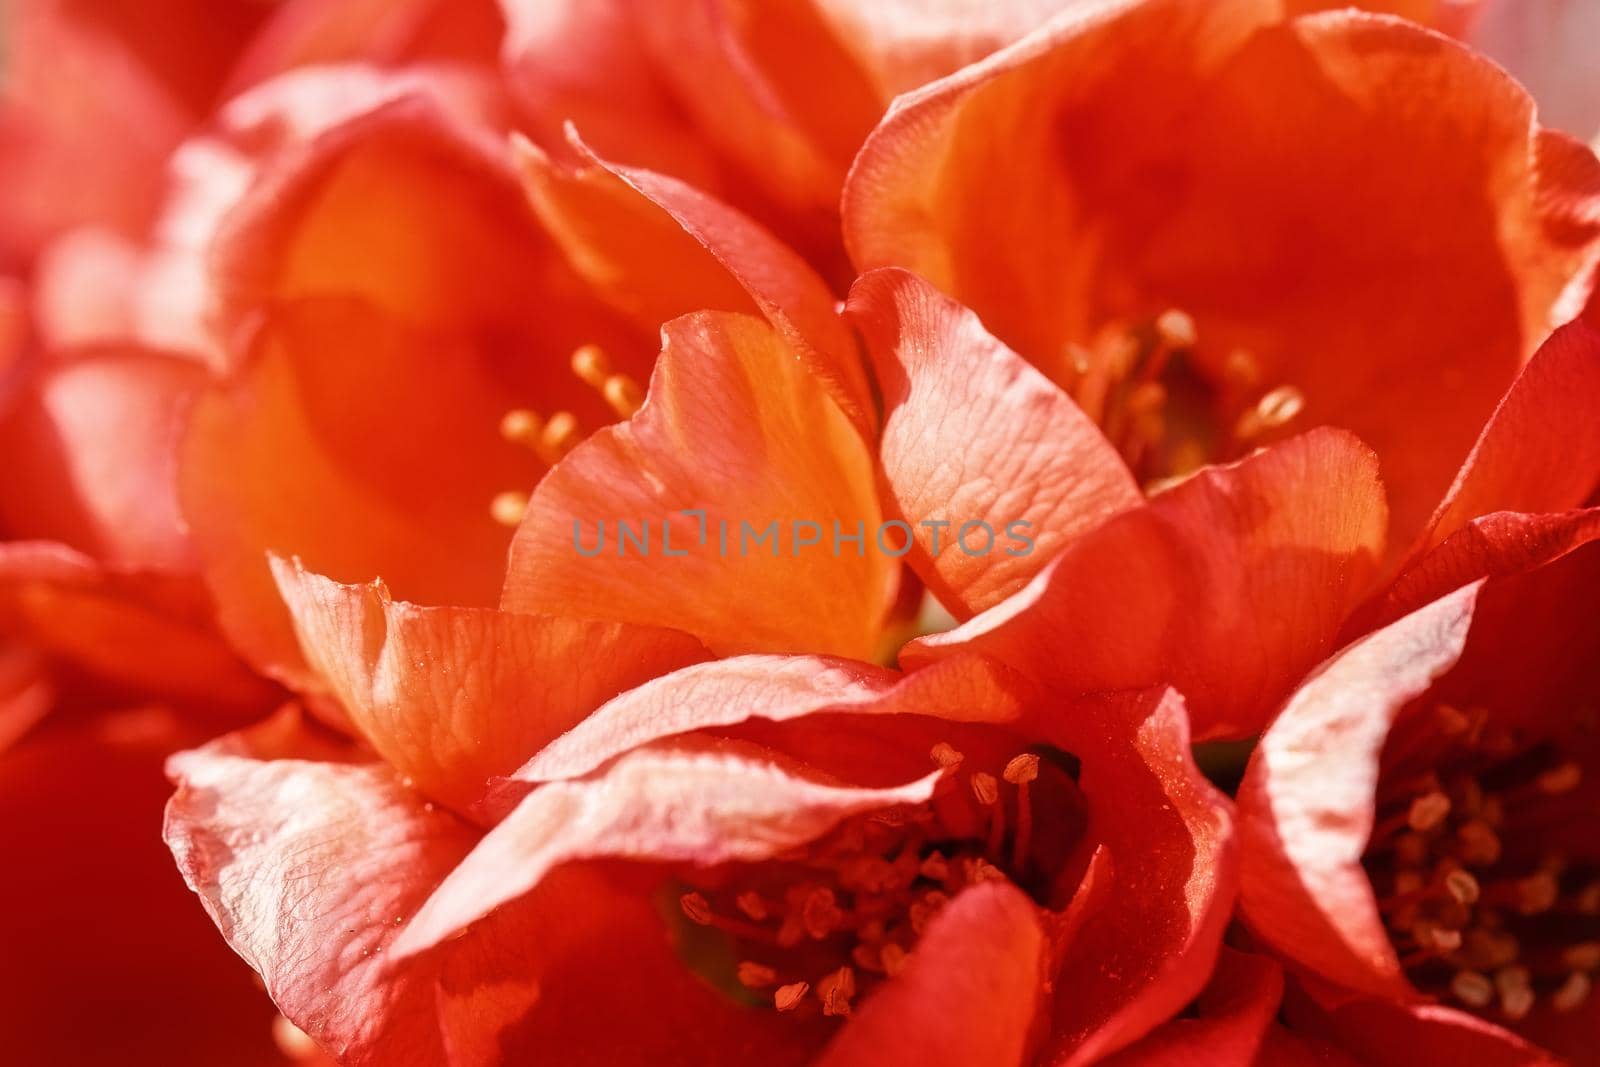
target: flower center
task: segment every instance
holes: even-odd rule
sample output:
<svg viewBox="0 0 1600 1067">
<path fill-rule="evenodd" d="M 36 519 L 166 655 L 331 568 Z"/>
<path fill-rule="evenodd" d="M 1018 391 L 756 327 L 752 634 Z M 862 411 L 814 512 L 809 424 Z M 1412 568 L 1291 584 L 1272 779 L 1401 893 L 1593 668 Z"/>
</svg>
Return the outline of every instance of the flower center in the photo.
<svg viewBox="0 0 1600 1067">
<path fill-rule="evenodd" d="M 714 979 L 729 977 L 750 996 L 780 1012 L 846 1016 L 856 996 L 900 972 L 937 913 L 965 887 L 993 880 L 1008 880 L 1037 891 L 1060 864 L 1060 842 L 1044 842 L 1036 832 L 1036 790 L 1080 798 L 1069 771 L 1031 752 L 1015 756 L 994 772 L 967 769 L 964 754 L 942 742 L 929 755 L 946 773 L 928 804 L 880 811 L 849 819 L 809 846 L 767 862 L 694 873 L 693 887 L 679 896 L 678 907 L 690 923 L 719 932 L 729 942 L 731 975 L 707 975 Z"/>
<path fill-rule="evenodd" d="M 1553 744 L 1520 747 L 1508 732 L 1491 728 L 1483 708 L 1464 712 L 1442 703 L 1430 711 L 1441 730 L 1431 731 L 1431 744 L 1448 746 L 1442 758 L 1430 762 L 1445 769 L 1383 787 L 1377 822 L 1365 861 L 1377 892 L 1387 928 L 1410 978 L 1421 989 L 1452 1000 L 1477 1013 L 1515 1023 L 1527 1017 L 1542 1000 L 1559 1012 L 1575 1011 L 1589 999 L 1600 965 L 1600 866 L 1575 860 L 1547 843 L 1562 826 L 1593 815 L 1576 794 L 1584 779 L 1583 768 Z"/>
<path fill-rule="evenodd" d="M 576 416 L 567 410 L 556 411 L 546 419 L 531 409 L 520 408 L 507 411 L 500 422 L 500 433 L 505 440 L 525 447 L 534 452 L 546 467 L 553 467 L 586 436 Z M 614 370 L 604 350 L 596 344 L 586 344 L 573 351 L 570 361 L 572 373 L 587 386 L 597 391 L 620 420 L 631 417 L 643 403 L 643 391 L 631 376 Z M 499 524 L 514 527 L 520 523 L 528 507 L 529 493 L 508 489 L 495 495 L 490 504 L 490 514 Z"/>
<path fill-rule="evenodd" d="M 1191 316 L 1171 309 L 1145 324 L 1116 324 L 1102 329 L 1088 345 L 1069 345 L 1065 387 L 1088 416 L 1099 424 L 1148 492 L 1154 492 L 1211 462 L 1238 458 L 1271 432 L 1292 422 L 1304 408 L 1305 398 L 1292 384 L 1263 389 L 1261 365 L 1248 351 L 1236 350 L 1223 361 L 1220 374 L 1206 375 L 1194 360 L 1198 332 Z"/>
</svg>

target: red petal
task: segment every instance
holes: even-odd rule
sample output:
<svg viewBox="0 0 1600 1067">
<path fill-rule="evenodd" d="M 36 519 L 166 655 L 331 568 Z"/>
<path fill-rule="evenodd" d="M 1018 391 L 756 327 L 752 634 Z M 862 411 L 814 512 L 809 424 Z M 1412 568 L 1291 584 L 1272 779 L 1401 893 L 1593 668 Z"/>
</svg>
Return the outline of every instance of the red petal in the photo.
<svg viewBox="0 0 1600 1067">
<path fill-rule="evenodd" d="M 1253 931 L 1275 951 L 1321 977 L 1354 991 L 1403 1000 L 1417 995 L 1402 974 L 1361 860 L 1372 832 L 1380 753 L 1398 712 L 1456 663 L 1465 646 L 1480 587 L 1473 585 L 1416 612 L 1350 647 L 1321 668 L 1288 702 L 1254 752 L 1239 797 L 1242 843 L 1241 912 Z"/>
<path fill-rule="evenodd" d="M 618 696 L 539 752 L 515 777 L 520 781 L 532 783 L 584 776 L 633 747 L 674 735 L 735 725 L 755 717 L 780 723 L 827 712 L 867 715 L 918 714 L 953 721 L 1002 723 L 1016 720 L 1022 710 L 1013 679 L 1000 666 L 977 657 L 955 657 L 908 676 L 854 661 L 808 656 L 742 656 L 689 667 Z"/>
<path fill-rule="evenodd" d="M 687 635 L 605 622 L 512 614 L 491 609 L 424 607 L 391 599 L 380 582 L 367 586 L 340 585 L 276 558 L 272 566 L 306 658 L 380 756 L 424 793 L 464 811 L 480 798 L 489 778 L 508 773 L 617 693 L 706 656 L 704 649 Z"/>
<path fill-rule="evenodd" d="M 1557 512 L 1581 506 L 1600 483 L 1600 420 L 1593 416 L 1600 403 L 1600 331 L 1578 321 L 1554 333 L 1536 353 L 1501 400 L 1445 498 L 1412 549 L 1411 562 L 1464 527 L 1473 518 L 1500 511 Z"/>
<path fill-rule="evenodd" d="M 744 746 L 685 740 L 634 750 L 592 778 L 552 783 L 533 791 L 460 863 L 407 926 L 395 951 L 402 957 L 424 951 L 501 906 L 536 888 L 558 866 L 583 859 L 622 858 L 648 862 L 692 862 L 701 866 L 762 860 L 813 840 L 850 815 L 929 799 L 940 771 L 895 789 L 867 789 L 829 784 L 806 777 Z"/>
<path fill-rule="evenodd" d="M 816 1062 L 819 1067 L 870 1067 L 890 1063 L 918 1064 L 924 1067 L 983 1067 L 1025 1064 L 1035 1018 L 1042 1005 L 1048 944 L 1034 904 L 1010 884 L 987 883 L 964 890 L 937 915 L 907 961 L 904 971 L 866 1000 Z"/>
<path fill-rule="evenodd" d="M 581 275 L 647 329 L 699 309 L 761 312 L 829 388 L 834 398 L 864 433 L 872 432 L 871 393 L 852 337 L 834 310 L 835 298 L 807 263 L 751 219 L 693 187 L 659 173 L 616 165 L 597 156 L 568 128 L 568 140 L 582 162 L 574 167 L 562 167 L 528 142 L 520 142 L 521 169 L 535 207 Z"/>
<path fill-rule="evenodd" d="M 1242 1065 L 1254 1063 L 1276 1018 L 1283 993 L 1283 969 L 1268 957 L 1222 948 L 1216 970 L 1196 1006 L 1196 1017 L 1170 1021 L 1142 1041 L 1105 1060 L 1105 1067 L 1182 1067 L 1199 1062 Z"/>
<path fill-rule="evenodd" d="M 1185 694 L 1197 739 L 1248 735 L 1259 731 L 1269 711 L 1300 675 L 1333 649 L 1333 636 L 1365 586 L 1381 550 L 1386 516 L 1374 458 L 1358 441 L 1338 431 L 1318 429 L 1230 466 L 1208 469 L 1083 537 L 1016 596 L 952 632 L 914 642 L 901 656 L 910 665 L 952 648 L 973 648 L 1070 691 L 1131 689 L 1170 683 Z"/>
<path fill-rule="evenodd" d="M 114 567 L 190 572 L 195 563 L 177 507 L 177 449 L 187 407 L 204 382 L 204 372 L 197 363 L 152 353 L 100 351 L 76 353 L 70 361 L 49 365 L 0 427 L 0 452 L 8 458 L 0 478 L 0 512 L 12 537 L 60 539 Z"/>
<path fill-rule="evenodd" d="M 912 274 L 885 269 L 863 276 L 852 289 L 847 312 L 863 335 L 884 394 L 885 421 L 878 451 L 889 500 L 914 527 L 919 575 L 962 617 L 993 606 L 1021 587 L 1064 547 L 1114 514 L 1145 500 L 1121 457 L 1096 427 L 1063 392 L 987 333 L 974 315 Z M 992 532 L 989 551 L 971 556 L 957 540 L 968 523 L 987 521 Z M 1028 545 L 1009 539 L 1015 523 Z"/>
<path fill-rule="evenodd" d="M 1086 1064 L 1134 1042 L 1173 1016 L 1201 990 L 1210 974 L 1233 906 L 1237 875 L 1231 804 L 1204 779 L 1193 763 L 1183 702 L 1172 690 L 1097 698 L 1062 710 L 1045 724 L 1052 741 L 1083 759 L 1080 786 L 1090 806 L 1089 832 L 1108 860 L 1108 886 L 1096 892 L 1060 960 L 1048 1062 L 1060 1066 Z"/>
<path fill-rule="evenodd" d="M 897 579 L 897 560 L 862 543 L 860 554 L 829 551 L 833 527 L 874 538 L 880 519 L 869 455 L 857 431 L 776 333 L 760 319 L 708 311 L 669 323 L 647 403 L 629 422 L 601 430 L 580 445 L 540 483 L 512 547 L 501 606 L 517 612 L 567 614 L 678 628 L 696 635 L 719 655 L 746 651 L 821 652 L 871 659 Z M 618 523 L 648 530 L 650 549 L 627 548 L 619 538 Z M 813 523 L 819 540 L 809 549 L 791 544 L 800 522 Z M 602 524 L 611 538 L 594 558 L 579 558 Z M 765 543 L 743 540 L 743 531 L 770 533 Z M 670 523 L 671 553 L 663 539 Z"/>
</svg>

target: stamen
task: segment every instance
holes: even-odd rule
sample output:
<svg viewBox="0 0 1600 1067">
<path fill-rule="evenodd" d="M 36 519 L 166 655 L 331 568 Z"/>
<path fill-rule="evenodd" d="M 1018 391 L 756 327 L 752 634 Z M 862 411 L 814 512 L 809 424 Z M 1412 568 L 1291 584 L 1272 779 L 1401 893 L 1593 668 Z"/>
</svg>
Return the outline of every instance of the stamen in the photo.
<svg viewBox="0 0 1600 1067">
<path fill-rule="evenodd" d="M 1238 440 L 1247 442 L 1269 431 L 1287 424 L 1299 415 L 1305 404 L 1305 397 L 1296 387 L 1284 385 L 1275 388 L 1262 396 L 1254 406 L 1244 412 L 1237 421 L 1234 428 L 1234 435 Z"/>
<path fill-rule="evenodd" d="M 1535 998 L 1528 969 L 1517 964 L 1502 969 L 1495 974 L 1495 986 L 1499 993 L 1501 1010 L 1511 1021 L 1519 1021 L 1527 1016 L 1534 1006 Z"/>
<path fill-rule="evenodd" d="M 822 1002 L 824 1016 L 846 1016 L 850 1014 L 850 1002 L 856 991 L 854 971 L 848 966 L 843 966 L 818 981 L 817 988 L 818 997 Z"/>
<path fill-rule="evenodd" d="M 495 522 L 505 526 L 514 528 L 520 525 L 528 509 L 530 498 L 527 493 L 515 491 L 505 491 L 497 494 L 491 501 L 490 513 Z"/>
<path fill-rule="evenodd" d="M 596 389 L 602 388 L 611 371 L 609 360 L 601 346 L 592 343 L 583 345 L 574 350 L 570 358 L 570 365 L 575 375 L 587 384 Z"/>
<path fill-rule="evenodd" d="M 979 803 L 985 806 L 995 806 L 999 800 L 998 783 L 994 776 L 986 772 L 979 771 L 971 776 L 970 783 L 971 791 Z"/>
<path fill-rule="evenodd" d="M 737 979 L 744 986 L 751 989 L 764 988 L 774 985 L 777 980 L 777 972 L 771 967 L 749 960 L 739 962 L 737 969 Z"/>
<path fill-rule="evenodd" d="M 602 394 L 607 403 L 620 418 L 631 418 L 643 404 L 643 394 L 641 388 L 630 377 L 620 374 L 612 374 L 602 385 Z"/>
<path fill-rule="evenodd" d="M 778 987 L 774 994 L 774 1006 L 780 1012 L 788 1012 L 798 1007 L 810 989 L 809 983 L 801 981 Z"/>
<path fill-rule="evenodd" d="M 526 409 L 511 409 L 502 417 L 499 428 L 500 435 L 509 442 L 530 446 L 538 442 L 543 429 L 543 420 L 533 411 Z"/>
<path fill-rule="evenodd" d="M 1017 787 L 1017 822 L 1012 844 L 1012 869 L 1021 872 L 1028 853 L 1031 838 L 1032 814 L 1029 793 L 1029 784 L 1038 778 L 1040 761 L 1038 754 L 1024 753 L 1012 758 L 1006 765 L 1002 774 L 1003 779 Z"/>
<path fill-rule="evenodd" d="M 1454 869 L 1445 876 L 1444 884 L 1447 891 L 1460 904 L 1470 906 L 1478 900 L 1481 894 L 1480 884 L 1471 873 L 1463 869 Z"/>
<path fill-rule="evenodd" d="M 1591 971 L 1600 970 L 1600 942 L 1585 942 L 1567 947 L 1561 958 L 1565 967 L 1578 971 Z"/>
<path fill-rule="evenodd" d="M 698 892 L 689 892 L 681 896 L 679 902 L 684 915 L 697 925 L 708 926 L 712 924 L 714 916 L 707 899 Z"/>
<path fill-rule="evenodd" d="M 933 762 L 938 766 L 945 769 L 953 769 L 960 766 L 964 759 L 965 755 L 946 742 L 938 742 L 931 749 L 929 755 Z"/>
<path fill-rule="evenodd" d="M 1501 853 L 1501 844 L 1499 838 L 1487 823 L 1480 819 L 1465 824 L 1457 831 L 1457 840 L 1460 847 L 1462 861 L 1473 866 L 1491 866 L 1499 860 Z"/>
<path fill-rule="evenodd" d="M 581 433 L 576 417 L 569 412 L 560 411 L 551 416 L 542 431 L 540 437 L 540 444 L 543 454 L 553 458 L 546 460 L 552 464 L 567 454 L 579 441 Z"/>
<path fill-rule="evenodd" d="M 1457 999 L 1470 1007 L 1480 1009 L 1486 1008 L 1493 1000 L 1495 987 L 1488 977 L 1479 972 L 1463 970 L 1456 973 L 1451 982 L 1451 991 Z"/>
<path fill-rule="evenodd" d="M 575 350 L 571 358 L 571 367 L 574 373 L 589 386 L 599 391 L 613 411 L 621 418 L 631 417 L 642 404 L 642 392 L 636 382 L 627 375 L 614 372 L 603 349 L 594 344 L 586 344 Z"/>
<path fill-rule="evenodd" d="M 753 890 L 748 890 L 739 894 L 735 901 L 736 905 L 745 916 L 754 921 L 759 922 L 765 921 L 769 915 L 769 910 L 765 902 L 759 893 Z"/>
<path fill-rule="evenodd" d="M 1442 792 L 1435 792 L 1416 798 L 1412 803 L 1408 812 L 1407 823 L 1414 831 L 1425 832 L 1435 829 L 1442 824 L 1448 815 L 1451 808 L 1450 798 Z"/>
<path fill-rule="evenodd" d="M 903 970 L 908 960 L 908 954 L 903 947 L 892 941 L 883 945 L 880 951 L 880 960 L 886 974 L 891 978 L 899 975 Z"/>
<path fill-rule="evenodd" d="M 1552 1000 L 1553 1007 L 1557 1012 L 1566 1013 L 1575 1011 L 1587 1001 L 1592 991 L 1592 981 L 1588 975 L 1580 973 L 1571 973 L 1565 982 L 1554 994 Z"/>
<path fill-rule="evenodd" d="M 1558 795 L 1570 792 L 1578 787 L 1582 780 L 1582 767 L 1574 762 L 1568 762 L 1542 773 L 1536 780 L 1539 791 L 1549 795 Z"/>
</svg>

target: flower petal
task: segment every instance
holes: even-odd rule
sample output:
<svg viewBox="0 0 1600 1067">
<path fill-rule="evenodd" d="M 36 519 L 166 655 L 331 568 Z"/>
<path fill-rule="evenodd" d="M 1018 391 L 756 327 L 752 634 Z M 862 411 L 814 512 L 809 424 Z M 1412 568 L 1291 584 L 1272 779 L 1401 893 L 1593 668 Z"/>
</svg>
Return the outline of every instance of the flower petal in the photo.
<svg viewBox="0 0 1600 1067">
<path fill-rule="evenodd" d="M 1197 364 L 1218 374 L 1234 350 L 1252 353 L 1264 385 L 1291 384 L 1307 398 L 1300 424 L 1348 427 L 1380 454 L 1402 548 L 1447 486 L 1457 464 L 1523 359 L 1581 303 L 1600 238 L 1600 163 L 1538 127 L 1529 96 L 1501 70 L 1458 43 L 1395 19 L 1345 11 L 1275 22 L 1271 4 L 1194 4 L 1174 1 L 1078 8 L 1007 50 L 906 98 L 872 135 L 855 164 L 843 203 L 847 241 L 858 269 L 897 264 L 916 271 L 976 312 L 997 336 L 1060 381 L 1066 379 L 1069 342 L 1088 343 L 1101 326 L 1144 322 L 1175 306 L 1198 324 Z"/>
<path fill-rule="evenodd" d="M 913 526 L 919 575 L 962 617 L 989 608 L 1019 589 L 1061 549 L 1114 514 L 1145 500 L 1123 460 L 1095 425 L 1054 385 L 986 332 L 975 316 L 909 272 L 887 269 L 864 275 L 853 287 L 846 312 L 863 335 L 884 394 L 885 421 L 878 449 L 889 500 Z M 967 523 L 988 522 L 991 551 L 969 556 L 964 545 Z M 1031 541 L 1025 553 L 993 544 L 995 534 L 1016 528 Z"/>
<path fill-rule="evenodd" d="M 0 421 L 0 452 L 8 458 L 0 478 L 0 513 L 11 537 L 60 539 L 112 566 L 184 573 L 192 570 L 195 562 L 178 512 L 176 455 L 187 407 L 204 382 L 204 372 L 196 363 L 155 353 L 102 350 L 77 353 L 45 368 L 8 417 Z"/>
<path fill-rule="evenodd" d="M 429 811 L 383 765 L 337 761 L 338 750 L 308 734 L 296 717 L 279 717 L 249 732 L 173 757 L 168 770 L 179 789 L 168 805 L 166 839 L 186 880 L 235 950 L 259 973 L 284 1015 L 348 1064 L 423 1064 L 444 1062 L 436 988 L 441 981 L 474 979 L 481 998 L 474 1009 L 490 1019 L 516 1018 L 537 996 L 538 988 L 509 921 L 482 931 L 425 964 L 398 971 L 389 963 L 400 920 L 410 916 L 432 888 L 471 847 L 473 830 L 444 811 Z"/>
<path fill-rule="evenodd" d="M 577 447 L 539 484 L 512 547 L 501 606 L 516 612 L 577 615 L 683 629 L 720 654 L 755 651 L 821 652 L 871 659 L 897 579 L 897 561 L 860 541 L 857 553 L 828 551 L 834 527 L 873 538 L 880 516 L 867 449 L 853 426 L 770 326 L 746 315 L 706 312 L 669 322 L 647 403 L 630 422 L 601 430 Z M 646 532 L 648 548 L 623 543 L 619 525 Z M 796 544 L 802 523 L 812 523 L 813 548 Z"/>
<path fill-rule="evenodd" d="M 916 714 L 963 722 L 1009 722 L 1018 718 L 1023 704 L 1014 689 L 1018 682 L 1005 668 L 979 657 L 956 657 L 909 675 L 853 661 L 811 656 L 740 656 L 689 667 L 621 694 L 545 747 L 513 776 L 521 782 L 536 783 L 586 775 L 631 748 L 679 734 L 734 725 L 756 717 L 779 723 L 826 712 L 865 715 Z"/>
<path fill-rule="evenodd" d="M 1107 1067 L 1182 1067 L 1200 1060 L 1242 1065 L 1254 1063 L 1279 1010 L 1284 984 L 1282 968 L 1269 957 L 1223 947 L 1216 970 L 1196 1005 L 1196 1017 L 1175 1019 L 1153 1032 L 1149 1037 L 1104 1061 Z"/>
<path fill-rule="evenodd" d="M 1064 1067 L 1090 1063 L 1139 1039 L 1172 1017 L 1204 987 L 1215 963 L 1224 929 L 1231 915 L 1238 877 L 1231 804 L 1203 778 L 1193 762 L 1183 702 L 1173 690 L 1100 696 L 1063 710 L 1048 722 L 1050 740 L 1083 760 L 1079 785 L 1089 803 L 1089 833 L 1105 853 L 1108 885 L 1094 894 L 1061 956 L 1052 1015 L 1052 1037 L 1045 1061 Z"/>
<path fill-rule="evenodd" d="M 1475 584 L 1423 608 L 1350 647 L 1321 668 L 1289 701 L 1253 753 L 1239 797 L 1242 848 L 1241 912 L 1255 934 L 1280 955 L 1343 988 L 1401 1001 L 1414 997 L 1380 917 L 1373 890 L 1361 862 L 1373 827 L 1380 754 L 1396 715 L 1456 663 L 1464 650 L 1480 587 Z"/>
<path fill-rule="evenodd" d="M 1463 528 L 1471 519 L 1494 512 L 1557 512 L 1581 506 L 1600 485 L 1600 421 L 1593 416 L 1600 404 L 1600 330 L 1577 321 L 1554 333 L 1521 371 L 1484 428 L 1447 495 L 1413 547 L 1409 563 Z"/>
<path fill-rule="evenodd" d="M 402 957 L 425 951 L 471 923 L 535 888 L 559 865 L 582 859 L 614 858 L 707 865 L 762 860 L 815 839 L 848 816 L 885 807 L 922 802 L 931 796 L 939 771 L 898 788 L 869 789 L 829 784 L 806 777 L 742 745 L 684 741 L 633 750 L 593 778 L 551 783 L 532 792 L 476 846 L 408 924 L 394 950 Z"/>
<path fill-rule="evenodd" d="M 865 1067 L 887 1063 L 914 1063 L 928 1067 L 981 1067 L 1024 1064 L 1031 1044 L 1031 1032 L 1044 998 L 1043 974 L 1047 965 L 1048 943 L 1033 902 L 1009 883 L 985 883 L 962 891 L 936 916 L 900 974 L 863 1003 L 817 1061 L 818 1067 Z"/>
<path fill-rule="evenodd" d="M 582 276 L 647 329 L 699 309 L 761 312 L 822 380 L 841 407 L 865 433 L 871 432 L 871 393 L 852 338 L 834 310 L 835 298 L 808 264 L 754 221 L 693 187 L 665 175 L 611 163 L 597 156 L 569 127 L 568 140 L 581 163 L 563 167 L 526 141 L 519 142 L 521 169 L 534 207 Z"/>
<path fill-rule="evenodd" d="M 305 657 L 379 755 L 423 792 L 464 812 L 481 797 L 488 779 L 511 771 L 617 693 L 706 656 L 704 649 L 685 634 L 606 622 L 512 614 L 492 609 L 427 607 L 391 600 L 382 584 L 342 586 L 275 557 L 273 573 L 291 613 Z"/>
<path fill-rule="evenodd" d="M 1071 691 L 1131 689 L 1170 683 L 1184 693 L 1198 739 L 1254 734 L 1297 677 L 1333 649 L 1333 636 L 1363 590 L 1381 552 L 1386 513 L 1373 455 L 1347 434 L 1325 429 L 1294 438 L 1228 467 L 1210 468 L 1084 536 L 1014 597 L 953 631 L 912 643 L 901 656 L 911 667 L 931 656 L 969 647 Z"/>
</svg>

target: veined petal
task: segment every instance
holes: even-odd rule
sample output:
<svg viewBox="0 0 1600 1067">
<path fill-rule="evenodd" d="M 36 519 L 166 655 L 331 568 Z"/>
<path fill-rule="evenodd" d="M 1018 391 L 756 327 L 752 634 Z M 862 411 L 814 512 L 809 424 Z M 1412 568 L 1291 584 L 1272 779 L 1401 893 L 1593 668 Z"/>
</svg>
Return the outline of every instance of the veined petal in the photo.
<svg viewBox="0 0 1600 1067">
<path fill-rule="evenodd" d="M 868 452 L 857 431 L 771 326 L 745 315 L 705 312 L 670 322 L 646 403 L 629 422 L 601 430 L 586 440 L 540 482 L 513 543 L 501 605 L 509 611 L 587 616 L 683 629 L 717 652 L 819 652 L 871 659 L 897 579 L 897 561 L 864 540 L 835 554 L 829 541 L 835 531 L 877 537 L 880 517 Z M 810 547 L 798 544 L 800 523 L 809 524 Z M 608 530 L 612 541 L 586 549 Z M 630 548 L 619 523 L 635 534 Z"/>
<path fill-rule="evenodd" d="M 617 693 L 707 655 L 698 642 L 681 633 L 608 622 L 514 614 L 486 608 L 425 607 L 391 599 L 381 582 L 365 586 L 340 585 L 276 557 L 272 568 L 308 663 L 341 703 L 357 728 L 389 765 L 430 796 L 465 811 L 480 798 L 490 778 L 508 773 Z"/>
<path fill-rule="evenodd" d="M 965 616 L 987 609 L 1022 587 L 1058 552 L 1114 514 L 1144 502 L 1144 497 L 1118 452 L 1066 394 L 985 331 L 976 316 L 910 273 L 887 269 L 866 274 L 853 287 L 846 313 L 862 332 L 884 394 L 885 422 L 878 447 L 888 503 L 913 525 L 919 574 L 948 606 Z M 969 555 L 963 543 L 969 522 L 989 524 L 987 551 Z M 1013 528 L 1029 540 L 1026 552 L 1010 537 Z"/>
</svg>

